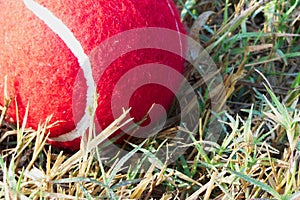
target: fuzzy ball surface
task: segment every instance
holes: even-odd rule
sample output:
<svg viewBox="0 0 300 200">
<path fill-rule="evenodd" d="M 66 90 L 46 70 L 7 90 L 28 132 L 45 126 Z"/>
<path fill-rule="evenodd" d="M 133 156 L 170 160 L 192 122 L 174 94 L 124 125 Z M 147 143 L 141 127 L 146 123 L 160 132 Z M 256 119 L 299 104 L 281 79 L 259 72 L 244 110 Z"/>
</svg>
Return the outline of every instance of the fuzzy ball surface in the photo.
<svg viewBox="0 0 300 200">
<path fill-rule="evenodd" d="M 74 130 L 83 111 L 74 112 L 74 104 L 85 105 L 84 99 L 85 94 L 78 100 L 74 99 L 74 90 L 80 69 L 77 58 L 73 54 L 63 40 L 56 34 L 41 20 L 25 6 L 23 1 L 19 0 L 10 1 L 0 0 L 0 104 L 2 104 L 4 97 L 4 89 L 7 88 L 8 95 L 12 100 L 6 116 L 16 122 L 18 113 L 21 124 L 24 119 L 27 105 L 29 105 L 29 112 L 26 123 L 29 128 L 38 129 L 38 124 L 44 122 L 48 116 L 52 116 L 49 124 L 56 123 L 53 127 L 49 128 L 51 138 L 55 138 Z M 171 29 L 183 33 L 185 32 L 178 15 L 174 3 L 170 0 L 87 0 L 83 1 L 73 0 L 36 0 L 36 2 L 48 9 L 68 27 L 80 43 L 87 55 L 91 55 L 93 50 L 108 38 L 128 30 L 147 27 L 158 27 Z M 96 114 L 97 122 L 103 131 L 115 118 L 112 109 L 118 109 L 118 103 L 123 100 L 122 93 L 128 88 L 127 84 L 121 86 L 115 91 L 117 82 L 128 72 L 135 67 L 149 63 L 157 63 L 171 67 L 180 73 L 183 73 L 183 60 L 178 56 L 166 51 L 157 49 L 138 49 L 120 56 L 113 61 L 96 83 L 99 96 Z M 167 88 L 159 85 L 150 83 L 137 88 L 130 98 L 128 106 L 132 108 L 130 115 L 137 122 L 144 118 L 153 103 L 162 105 L 165 109 L 169 109 L 175 95 Z M 51 141 L 50 143 L 57 147 L 75 150 L 79 148 L 80 138 L 73 138 L 69 141 L 59 142 Z M 161 76 L 161 79 L 166 79 L 174 85 L 179 86 L 180 80 L 158 73 L 157 76 Z M 145 79 L 146 74 L 142 73 L 128 81 L 129 85 L 140 79 Z M 117 94 L 116 103 L 111 103 L 113 94 Z M 151 120 L 159 120 L 160 116 L 156 113 Z M 97 71 L 100 66 L 92 65 L 93 71 Z M 3 82 L 7 76 L 7 83 Z M 79 100 L 84 102 L 73 103 Z M 103 52 L 103 58 L 107 55 Z"/>
</svg>

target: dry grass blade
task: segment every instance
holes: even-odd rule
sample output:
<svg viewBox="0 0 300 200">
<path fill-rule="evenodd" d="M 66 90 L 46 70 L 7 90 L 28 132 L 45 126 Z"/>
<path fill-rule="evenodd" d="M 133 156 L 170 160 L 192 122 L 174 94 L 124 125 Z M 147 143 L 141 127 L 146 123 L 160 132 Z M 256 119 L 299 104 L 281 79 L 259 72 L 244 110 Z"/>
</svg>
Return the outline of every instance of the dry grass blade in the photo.
<svg viewBox="0 0 300 200">
<path fill-rule="evenodd" d="M 90 141 L 88 142 L 88 146 L 87 150 L 83 149 L 81 149 L 71 157 L 63 163 L 60 166 L 58 170 L 62 172 L 62 174 L 63 174 L 69 170 L 74 163 L 78 163 L 82 158 L 86 156 L 86 154 L 91 153 L 89 152 L 98 146 L 98 145 L 104 141 L 116 131 L 130 122 L 133 119 L 130 119 L 122 123 L 120 122 L 125 119 L 128 114 L 130 110 L 126 110 L 128 111 L 123 112 L 123 114 L 117 119 L 112 123 L 97 136 Z"/>
<path fill-rule="evenodd" d="M 209 17 L 213 14 L 215 13 L 211 11 L 206 11 L 208 12 L 205 12 L 198 16 L 198 17 L 193 24 L 193 26 L 192 26 L 190 31 L 190 35 L 194 40 L 199 42 L 199 32 L 202 27 L 206 24 L 209 19 Z"/>
</svg>

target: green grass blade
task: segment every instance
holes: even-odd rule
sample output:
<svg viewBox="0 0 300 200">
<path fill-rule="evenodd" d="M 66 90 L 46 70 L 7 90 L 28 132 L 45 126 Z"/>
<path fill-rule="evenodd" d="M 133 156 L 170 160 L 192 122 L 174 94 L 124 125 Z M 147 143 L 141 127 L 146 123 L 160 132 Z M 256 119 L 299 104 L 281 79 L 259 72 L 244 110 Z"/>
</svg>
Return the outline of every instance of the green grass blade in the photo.
<svg viewBox="0 0 300 200">
<path fill-rule="evenodd" d="M 281 195 L 275 190 L 268 185 L 255 179 L 248 176 L 240 172 L 238 172 L 233 170 L 229 170 L 231 173 L 244 180 L 258 187 L 272 195 L 277 199 L 280 200 L 282 199 Z"/>
</svg>

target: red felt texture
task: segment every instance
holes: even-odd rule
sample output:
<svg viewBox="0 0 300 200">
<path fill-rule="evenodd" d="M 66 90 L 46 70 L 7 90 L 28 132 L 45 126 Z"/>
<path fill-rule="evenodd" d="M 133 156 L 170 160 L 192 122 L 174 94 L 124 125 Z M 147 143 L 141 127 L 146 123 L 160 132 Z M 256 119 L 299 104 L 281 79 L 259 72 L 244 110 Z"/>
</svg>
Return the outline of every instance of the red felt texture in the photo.
<svg viewBox="0 0 300 200">
<path fill-rule="evenodd" d="M 43 123 L 48 116 L 52 115 L 50 123 L 58 122 L 56 126 L 49 129 L 51 138 L 67 133 L 75 128 L 78 115 L 84 114 L 82 110 L 74 114 L 74 89 L 80 68 L 77 59 L 65 44 L 44 22 L 39 19 L 29 10 L 25 6 L 21 0 L 8 1 L 0 0 L 0 105 L 4 98 L 4 76 L 8 78 L 7 85 L 9 97 L 13 99 L 7 114 L 8 118 L 16 122 L 16 102 L 18 107 L 18 113 L 21 124 L 25 113 L 27 104 L 29 104 L 29 114 L 27 120 L 27 127 L 37 128 L 39 123 Z M 81 44 L 86 54 L 89 55 L 93 49 L 106 39 L 124 31 L 136 28 L 149 27 L 159 27 L 172 29 L 177 31 L 179 24 L 179 31 L 185 33 L 172 0 L 87 0 L 83 1 L 73 0 L 37 0 L 37 2 L 49 9 L 56 16 L 64 22 Z M 147 63 L 159 63 L 169 66 L 179 72 L 183 73 L 183 59 L 167 51 L 154 49 L 145 49 L 131 52 L 121 56 L 112 63 L 97 83 L 97 90 L 99 94 L 98 105 L 96 112 L 97 121 L 103 131 L 117 117 L 113 115 L 112 108 L 122 113 L 122 107 L 117 103 L 122 101 L 122 91 L 126 91 L 127 85 L 122 86 L 118 89 L 116 103 L 111 103 L 112 94 L 119 79 L 132 68 Z M 143 118 L 153 103 L 159 103 L 168 110 L 174 98 L 174 94 L 166 88 L 155 84 L 149 84 L 138 89 L 130 99 L 129 105 L 132 109 L 130 114 L 137 122 Z M 79 148 L 80 139 L 67 142 L 50 142 L 53 146 L 75 150 Z M 85 93 L 79 99 L 78 107 L 85 105 Z M 144 78 L 147 73 L 132 78 L 129 82 Z M 169 77 L 169 81 L 174 82 L 173 84 L 179 86 L 180 80 Z M 161 76 L 161 79 L 165 79 L 167 75 L 158 72 L 157 76 Z M 159 120 L 161 114 L 157 113 L 152 120 Z M 170 3 L 175 16 L 171 11 L 168 3 Z M 92 70 L 97 71 L 96 66 Z"/>
</svg>

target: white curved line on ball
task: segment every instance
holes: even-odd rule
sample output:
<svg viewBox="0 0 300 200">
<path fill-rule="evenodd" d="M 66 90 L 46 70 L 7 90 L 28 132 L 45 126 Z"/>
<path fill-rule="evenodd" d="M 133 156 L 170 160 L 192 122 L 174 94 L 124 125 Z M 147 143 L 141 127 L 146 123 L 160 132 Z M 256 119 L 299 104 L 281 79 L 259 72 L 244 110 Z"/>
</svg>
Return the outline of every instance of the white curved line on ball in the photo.
<svg viewBox="0 0 300 200">
<path fill-rule="evenodd" d="M 96 92 L 96 87 L 95 82 L 93 78 L 91 64 L 89 58 L 85 53 L 80 43 L 76 38 L 69 28 L 58 18 L 49 10 L 43 6 L 32 0 L 23 0 L 26 7 L 31 11 L 40 19 L 55 33 L 61 38 L 77 59 L 80 67 L 83 71 L 87 86 L 86 103 L 85 114 L 77 124 L 75 129 L 72 131 L 63 135 L 53 138 L 48 138 L 51 140 L 60 142 L 71 141 L 81 136 L 87 129 L 90 125 L 92 113 L 90 112 L 94 110 L 94 103 Z"/>
<path fill-rule="evenodd" d="M 175 19 L 175 23 L 179 39 L 181 53 L 181 57 L 184 57 L 183 52 L 183 45 L 181 39 L 181 34 L 179 26 L 179 22 L 178 24 L 174 10 L 171 5 L 169 1 L 170 0 L 166 0 L 167 3 L 172 15 L 173 15 L 174 19 Z"/>
</svg>

